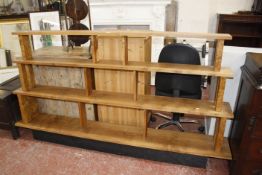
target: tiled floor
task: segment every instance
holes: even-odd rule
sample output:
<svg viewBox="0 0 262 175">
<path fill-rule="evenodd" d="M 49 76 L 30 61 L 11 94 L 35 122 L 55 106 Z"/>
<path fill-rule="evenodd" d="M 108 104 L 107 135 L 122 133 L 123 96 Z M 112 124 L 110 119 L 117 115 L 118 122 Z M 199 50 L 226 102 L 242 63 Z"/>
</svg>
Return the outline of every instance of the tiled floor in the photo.
<svg viewBox="0 0 262 175">
<path fill-rule="evenodd" d="M 33 140 L 30 130 L 21 130 L 21 138 L 17 140 L 12 139 L 9 131 L 0 130 L 0 175 L 61 175 L 59 174 L 78 175 L 84 174 L 93 175 L 228 175 L 228 165 L 227 161 L 215 159 L 209 159 L 208 164 L 206 169 L 196 168 L 172 164 L 158 162 L 116 155 L 66 146 Z"/>
</svg>

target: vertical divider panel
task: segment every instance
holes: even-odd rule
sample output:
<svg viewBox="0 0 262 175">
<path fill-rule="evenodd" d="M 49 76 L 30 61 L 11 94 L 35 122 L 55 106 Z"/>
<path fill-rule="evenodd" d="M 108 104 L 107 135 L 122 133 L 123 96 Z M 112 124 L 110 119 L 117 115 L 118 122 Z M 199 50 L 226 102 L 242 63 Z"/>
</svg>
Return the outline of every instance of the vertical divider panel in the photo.
<svg viewBox="0 0 262 175">
<path fill-rule="evenodd" d="M 79 102 L 78 103 L 79 114 L 80 120 L 80 124 L 82 127 L 86 127 L 87 123 L 87 119 L 86 112 L 85 103 Z"/>
<path fill-rule="evenodd" d="M 214 135 L 214 139 L 215 145 L 214 143 L 215 151 L 217 152 L 221 151 L 224 141 L 224 132 L 226 124 L 226 118 L 216 118 L 216 130 Z"/>
<path fill-rule="evenodd" d="M 226 82 L 225 78 L 219 77 L 217 79 L 217 84 L 218 82 L 216 92 L 215 104 L 215 107 L 216 111 L 220 111 L 222 110 L 223 102 L 224 93 L 225 87 L 225 82 Z"/>
<path fill-rule="evenodd" d="M 92 94 L 92 88 L 93 84 L 92 86 L 93 82 L 92 72 L 91 68 L 84 68 L 84 78 L 86 91 L 86 95 L 89 96 Z"/>
<path fill-rule="evenodd" d="M 33 67 L 32 65 L 25 65 L 26 73 L 26 75 L 28 82 L 29 89 L 31 89 L 35 87 L 35 78 L 34 74 Z"/>
<path fill-rule="evenodd" d="M 98 45 L 97 36 L 95 35 L 91 37 L 91 46 L 92 50 L 91 48 L 92 53 L 92 57 L 93 63 L 97 63 L 97 49 Z"/>
<path fill-rule="evenodd" d="M 145 62 L 149 62 L 150 64 L 151 60 L 151 56 L 152 38 L 151 36 L 146 38 L 145 37 L 144 43 L 145 47 L 144 48 L 144 52 Z M 145 83 L 146 85 L 145 90 L 145 94 L 151 94 L 151 85 L 150 87 L 151 81 L 151 72 L 144 72 L 145 76 L 145 80 L 146 78 Z"/>
<path fill-rule="evenodd" d="M 138 92 L 138 75 L 137 71 L 133 71 L 133 98 L 135 102 L 137 100 Z"/>
<path fill-rule="evenodd" d="M 215 55 L 214 66 L 214 70 L 216 71 L 220 71 L 221 67 L 222 55 L 223 54 L 224 40 L 217 40 L 216 45 Z"/>
<path fill-rule="evenodd" d="M 19 40 L 21 49 L 22 55 L 23 58 L 21 59 L 28 60 L 32 59 L 32 52 L 30 40 L 30 36 L 28 35 L 19 35 Z"/>
<path fill-rule="evenodd" d="M 21 82 L 21 86 L 23 91 L 28 91 L 29 89 L 29 83 L 26 71 L 25 65 L 23 64 L 17 64 L 19 72 L 19 77 Z"/>
<path fill-rule="evenodd" d="M 148 110 L 144 110 L 144 138 L 148 137 L 147 136 L 148 120 L 149 114 L 150 113 Z"/>
<path fill-rule="evenodd" d="M 35 98 L 31 97 L 29 97 L 18 94 L 18 99 L 21 112 L 22 120 L 25 123 L 29 123 L 32 119 L 35 113 L 37 112 L 38 108 L 38 104 Z"/>
<path fill-rule="evenodd" d="M 122 47 L 123 49 L 122 54 L 123 52 L 123 65 L 127 65 L 128 63 L 128 38 L 129 37 L 125 36 L 123 38 L 124 47 Z"/>
</svg>

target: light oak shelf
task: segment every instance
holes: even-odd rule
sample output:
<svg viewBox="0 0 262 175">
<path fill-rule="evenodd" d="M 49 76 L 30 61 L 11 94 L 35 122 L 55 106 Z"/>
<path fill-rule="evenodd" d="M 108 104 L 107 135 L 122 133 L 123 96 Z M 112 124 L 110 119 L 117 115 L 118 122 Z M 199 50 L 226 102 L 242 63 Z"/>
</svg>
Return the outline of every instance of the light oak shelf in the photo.
<svg viewBox="0 0 262 175">
<path fill-rule="evenodd" d="M 33 58 L 29 60 L 21 59 L 23 58 L 17 59 L 13 62 L 20 64 L 27 64 L 45 66 L 65 67 L 86 68 L 108 69 L 111 70 L 133 71 L 148 72 L 162 72 L 169 73 L 188 74 L 195 75 L 212 76 L 229 78 L 233 78 L 233 72 L 227 68 L 223 68 L 219 71 L 214 71 L 214 66 L 206 66 L 194 65 L 162 63 L 145 62 L 127 61 L 129 62 L 125 65 L 120 61 L 109 60 L 105 60 L 99 61 L 95 63 L 90 59 L 88 59 L 88 54 L 83 54 L 82 51 L 78 52 L 73 51 L 67 54 L 65 51 L 60 54 L 61 48 L 51 47 L 50 50 L 46 48 L 37 51 L 33 54 Z M 48 51 L 56 54 L 51 56 L 51 55 L 45 52 Z M 59 52 L 52 52 L 56 49 Z"/>
<path fill-rule="evenodd" d="M 211 116 L 225 118 L 233 118 L 233 114 L 230 107 L 228 103 L 224 103 L 221 111 L 216 111 L 214 102 L 209 101 L 205 100 L 199 100 L 178 98 L 158 96 L 144 95 L 139 95 L 136 101 L 133 100 L 133 94 L 116 93 L 110 92 L 92 91 L 92 94 L 89 96 L 86 95 L 86 91 L 82 89 L 77 89 L 61 87 L 43 86 L 37 86 L 29 91 L 16 90 L 15 93 L 20 95 L 51 99 L 67 101 L 88 103 L 95 104 L 120 107 L 149 110 L 154 110 L 170 112 L 174 112 L 190 114 L 203 116 Z"/>
<path fill-rule="evenodd" d="M 22 53 L 21 59 L 16 60 L 19 70 L 22 89 L 15 92 L 18 96 L 23 121 L 16 122 L 16 126 L 55 133 L 59 134 L 127 145 L 181 153 L 227 159 L 231 159 L 230 149 L 227 140 L 223 138 L 226 120 L 233 118 L 233 114 L 228 103 L 223 102 L 226 79 L 234 77 L 232 71 L 226 68 L 221 68 L 224 40 L 232 40 L 231 34 L 216 34 L 146 31 L 73 31 L 37 31 L 17 32 L 13 33 L 19 37 Z M 205 66 L 159 63 L 150 63 L 152 37 L 177 38 L 202 38 L 211 41 L 215 41 L 215 47 L 214 62 L 213 66 Z M 214 101 L 188 99 L 157 96 L 151 96 L 148 90 L 150 79 L 150 72 L 159 72 L 196 75 L 213 76 L 217 77 L 216 95 Z M 214 137 L 205 135 L 152 129 L 148 128 L 148 117 L 151 110 L 183 113 L 209 117 L 216 117 L 217 121 Z M 35 80 L 34 69 L 38 66 L 45 66 L 75 68 L 82 68 L 84 89 L 78 89 L 62 87 L 38 86 Z M 76 48 L 67 52 L 61 47 L 49 47 L 32 52 L 30 39 L 32 35 L 91 35 L 91 56 L 87 48 Z M 39 113 L 41 107 L 38 102 L 38 98 L 66 101 L 78 103 L 79 119 Z M 85 104 L 94 104 L 100 112 L 98 122 L 88 121 Z M 105 82 L 110 82 L 109 86 L 104 86 Z M 129 119 L 125 118 L 124 114 L 129 114 Z M 117 124 L 107 124 L 116 121 Z M 127 122 L 131 123 L 132 127 Z"/>
<path fill-rule="evenodd" d="M 229 146 L 227 139 L 223 140 L 222 152 L 218 153 L 214 151 L 213 137 L 205 135 L 196 134 L 192 133 L 185 133 L 173 131 L 163 130 L 157 130 L 149 128 L 148 129 L 147 135 L 146 139 L 143 135 L 143 131 L 141 128 L 129 126 L 113 125 L 112 124 L 89 121 L 84 128 L 80 126 L 80 122 L 78 118 L 72 118 L 61 116 L 57 116 L 45 114 L 37 113 L 29 123 L 19 122 L 16 123 L 16 126 L 28 128 L 30 129 L 44 131 L 64 135 L 71 136 L 88 139 L 127 145 L 138 147 L 148 148 L 158 150 L 203 156 L 220 158 L 225 159 L 232 159 Z"/>
<path fill-rule="evenodd" d="M 149 37 L 154 36 L 159 37 L 176 38 L 180 37 L 185 38 L 200 38 L 209 40 L 213 41 L 214 40 L 231 40 L 232 36 L 229 34 L 206 33 L 197 33 L 187 32 L 189 33 L 183 32 L 171 32 L 155 31 L 151 31 L 145 30 L 147 31 L 139 30 L 115 30 L 109 31 L 111 30 L 102 31 L 104 30 L 98 31 L 77 30 L 59 30 L 55 31 L 24 31 L 14 32 L 11 34 L 23 36 L 40 35 L 80 35 L 99 36 L 118 37 L 122 37 L 126 36 L 131 37 Z"/>
</svg>

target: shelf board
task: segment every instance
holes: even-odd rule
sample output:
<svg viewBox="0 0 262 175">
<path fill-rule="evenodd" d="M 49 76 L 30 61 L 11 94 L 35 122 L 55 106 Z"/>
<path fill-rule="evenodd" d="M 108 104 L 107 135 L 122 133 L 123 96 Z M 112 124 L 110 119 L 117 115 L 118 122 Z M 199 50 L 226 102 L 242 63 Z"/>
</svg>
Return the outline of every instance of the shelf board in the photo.
<svg viewBox="0 0 262 175">
<path fill-rule="evenodd" d="M 68 47 L 68 51 L 66 50 L 67 48 L 59 46 L 48 46 L 50 47 L 46 47 L 38 49 L 33 52 L 33 58 L 43 58 L 43 60 L 52 57 L 56 59 L 66 58 L 79 59 L 87 59 L 91 58 L 90 52 L 88 47 L 74 47 L 73 49 L 69 48 Z M 51 54 L 52 56 L 49 55 Z"/>
<path fill-rule="evenodd" d="M 230 40 L 232 39 L 231 35 L 227 34 L 207 33 L 177 32 L 168 32 L 160 31 L 140 30 L 109 30 L 101 31 L 76 30 L 55 30 L 53 31 L 26 31 L 14 32 L 11 34 L 16 35 L 79 35 L 77 36 L 86 35 L 93 36 L 91 35 L 104 36 L 108 36 L 121 37 L 125 36 L 132 37 L 146 37 L 150 36 L 163 37 L 176 38 L 180 37 L 187 38 L 201 38 L 209 40 L 221 39 L 222 40 Z"/>
<path fill-rule="evenodd" d="M 249 34 L 251 35 L 245 34 L 232 34 L 233 38 L 236 37 L 249 38 L 258 38 L 258 39 L 262 38 L 262 35 L 257 34 L 253 35 Z"/>
<path fill-rule="evenodd" d="M 133 100 L 133 94 L 128 94 L 109 92 L 93 91 L 91 96 L 87 96 L 85 89 L 77 89 L 61 87 L 45 86 L 37 86 L 29 91 L 16 90 L 15 93 L 27 96 L 31 96 L 41 98 L 78 102 L 88 103 L 95 104 L 130 108 L 146 110 L 156 110 L 170 112 L 174 112 L 190 114 L 204 116 L 209 116 L 225 118 L 233 118 L 233 114 L 230 107 L 229 103 L 224 103 L 221 111 L 216 111 L 215 108 L 214 102 L 209 101 L 205 100 L 200 100 L 179 98 L 159 96 L 143 95 L 138 95 L 137 101 Z"/>
<path fill-rule="evenodd" d="M 193 133 L 179 132 L 167 130 L 157 130 L 149 128 L 148 129 L 147 135 L 146 139 L 143 135 L 143 129 L 137 127 L 116 125 L 105 123 L 90 121 L 87 122 L 87 126 L 85 128 L 81 128 L 79 118 L 73 118 L 37 113 L 29 123 L 23 123 L 22 121 L 16 122 L 16 126 L 21 127 L 64 135 L 77 137 L 81 138 L 127 145 L 152 149 L 166 151 L 203 156 L 219 158 L 226 159 L 232 159 L 228 141 L 224 139 L 222 150 L 219 152 L 215 152 L 214 149 L 213 137 L 205 135 Z"/>
<path fill-rule="evenodd" d="M 73 54 L 75 55 L 66 52 L 60 53 L 61 49 L 57 51 L 57 55 L 48 56 L 42 53 L 48 53 L 48 49 L 44 49 L 34 55 L 32 60 L 17 59 L 13 62 L 21 64 L 28 64 L 46 66 L 65 67 L 88 68 L 105 69 L 114 70 L 131 71 L 154 72 L 160 72 L 173 73 L 194 75 L 213 76 L 229 78 L 233 78 L 233 72 L 228 68 L 223 68 L 219 71 L 214 71 L 214 67 L 212 66 L 191 65 L 185 64 L 163 63 L 157 63 L 149 62 L 151 63 L 141 62 L 129 61 L 127 65 L 122 65 L 124 64 L 120 61 L 106 60 L 100 61 L 94 64 L 90 58 L 89 60 L 87 55 Z M 54 48 L 49 49 L 53 50 Z"/>
</svg>

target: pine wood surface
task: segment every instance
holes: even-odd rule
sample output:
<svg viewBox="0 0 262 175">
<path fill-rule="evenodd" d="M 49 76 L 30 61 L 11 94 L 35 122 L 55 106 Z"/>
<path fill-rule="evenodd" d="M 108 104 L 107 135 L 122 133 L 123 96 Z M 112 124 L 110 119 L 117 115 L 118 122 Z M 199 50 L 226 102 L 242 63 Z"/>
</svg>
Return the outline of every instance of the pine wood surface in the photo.
<svg viewBox="0 0 262 175">
<path fill-rule="evenodd" d="M 88 53 L 85 52 L 85 49 L 81 49 L 79 48 L 72 51 L 68 53 L 65 50 L 64 52 L 62 47 L 51 47 L 40 49 L 34 52 L 33 59 L 29 60 L 25 60 L 21 58 L 14 60 L 15 63 L 26 64 L 40 65 L 45 66 L 68 67 L 74 67 L 76 68 L 83 67 L 114 70 L 123 70 L 147 72 L 158 72 L 175 73 L 196 75 L 219 76 L 219 77 L 232 78 L 234 73 L 228 68 L 223 68 L 219 71 L 214 71 L 214 66 L 189 65 L 184 64 L 164 63 L 154 63 L 149 61 L 145 62 L 133 61 L 130 53 L 129 56 L 129 60 L 127 64 L 123 66 L 121 59 L 115 60 L 113 56 L 111 58 L 108 56 L 102 60 L 97 60 L 98 63 L 94 63 L 91 59 L 87 59 L 90 57 Z M 145 56 L 146 58 L 150 58 L 149 56 Z M 136 55 L 132 57 L 139 56 L 140 55 Z"/>
<path fill-rule="evenodd" d="M 87 121 L 86 127 L 81 127 L 79 119 L 60 116 L 49 115 L 47 114 L 36 113 L 32 118 L 32 120 L 28 123 L 20 122 L 22 121 L 16 123 L 16 126 L 21 127 L 37 130 L 55 133 L 64 135 L 77 137 L 95 140 L 127 145 L 147 148 L 166 151 L 188 154 L 226 159 L 232 159 L 229 146 L 227 139 L 222 142 L 222 151 L 218 152 L 214 151 L 213 137 L 210 136 L 192 133 L 179 132 L 166 130 L 157 130 L 149 128 L 147 130 L 147 137 L 145 138 L 143 134 L 145 132 L 140 127 L 136 127 L 119 125 L 115 125 L 106 123 Z"/>
<path fill-rule="evenodd" d="M 133 94 L 123 93 L 108 92 L 98 91 L 94 91 L 90 96 L 86 96 L 86 93 L 84 89 L 78 89 L 61 87 L 41 86 L 36 86 L 35 88 L 29 91 L 24 91 L 20 89 L 15 91 L 14 93 L 22 95 L 30 96 L 35 97 L 52 99 L 69 101 L 76 102 L 91 103 L 110 106 L 123 107 L 137 109 L 152 110 L 156 110 L 170 112 L 177 112 L 197 115 L 208 116 L 222 117 L 229 118 L 233 118 L 233 114 L 229 105 L 229 104 L 224 102 L 221 111 L 216 111 L 214 102 L 209 101 L 205 100 L 200 100 L 179 98 L 159 96 L 145 95 L 138 95 L 136 102 L 134 99 Z"/>
<path fill-rule="evenodd" d="M 88 35 L 109 36 L 115 36 L 120 37 L 124 36 L 133 37 L 140 37 L 155 36 L 159 36 L 171 38 L 175 38 L 179 37 L 186 38 L 201 38 L 209 40 L 221 39 L 222 40 L 231 40 L 232 36 L 228 34 L 207 33 L 202 33 L 182 32 L 168 32 L 158 31 L 138 30 L 115 30 L 109 31 L 111 30 L 101 31 L 94 31 L 74 30 L 59 30 L 57 31 L 26 31 L 14 32 L 11 34 L 16 35 Z"/>
<path fill-rule="evenodd" d="M 139 38 L 131 37 L 133 38 L 121 37 L 106 37 L 98 36 L 94 42 L 96 42 L 98 48 L 95 53 L 92 53 L 92 57 L 96 54 L 96 60 L 97 64 L 101 64 L 98 62 L 107 61 L 121 62 L 121 66 L 127 64 L 127 60 L 141 62 L 147 62 L 151 60 L 151 56 L 145 57 L 146 46 L 145 42 L 148 38 Z M 132 80 L 133 76 L 132 72 L 128 71 L 117 70 L 95 69 L 94 72 L 95 89 L 98 91 L 106 91 L 124 93 L 132 93 L 134 88 L 132 84 L 134 83 Z M 145 113 L 141 110 L 136 109 L 124 108 L 124 106 L 108 106 L 97 104 L 98 111 L 98 115 L 99 121 L 112 123 L 116 124 L 120 124 L 136 126 L 144 126 L 144 117 Z M 147 77 L 150 76 L 148 72 L 140 72 L 137 79 L 137 93 L 141 94 L 145 94 L 147 86 L 149 86 L 149 82 Z M 151 42 L 147 44 L 151 44 Z"/>
<path fill-rule="evenodd" d="M 22 117 L 22 122 L 17 122 L 17 126 L 67 135 L 100 140 L 109 142 L 169 151 L 221 158 L 231 159 L 231 154 L 227 142 L 223 137 L 226 119 L 233 118 L 233 114 L 228 103 L 223 102 L 225 78 L 233 78 L 233 73 L 228 68 L 221 68 L 221 63 L 224 40 L 232 40 L 231 35 L 225 34 L 187 33 L 175 32 L 141 31 L 30 31 L 13 33 L 19 35 L 22 53 L 22 59 L 17 61 L 23 90 L 17 90 Z M 217 41 L 214 66 L 183 65 L 162 63 L 151 63 L 151 37 L 175 38 L 179 37 L 188 38 L 200 38 Z M 220 82 L 217 86 L 216 101 L 212 101 L 155 96 L 149 95 L 150 72 L 160 72 L 197 75 L 217 76 Z M 183 113 L 211 117 L 217 117 L 218 122 L 214 137 L 196 134 L 147 129 L 148 114 L 150 110 Z M 76 48 L 66 53 L 62 47 L 46 48 L 33 52 L 30 45 L 30 35 L 91 35 L 91 41 L 92 61 L 87 48 Z M 39 85 L 37 76 L 34 67 L 44 67 L 48 66 L 59 69 L 80 69 L 83 87 L 76 88 L 52 86 L 48 83 L 44 86 Z M 39 105 L 42 99 L 57 101 L 62 100 L 74 103 L 78 109 L 79 118 L 72 118 L 62 117 L 69 115 L 56 116 L 45 113 Z M 86 104 L 94 104 L 99 123 L 94 123 L 86 120 L 87 116 Z M 112 123 L 118 125 L 111 125 L 107 123 Z"/>
</svg>

